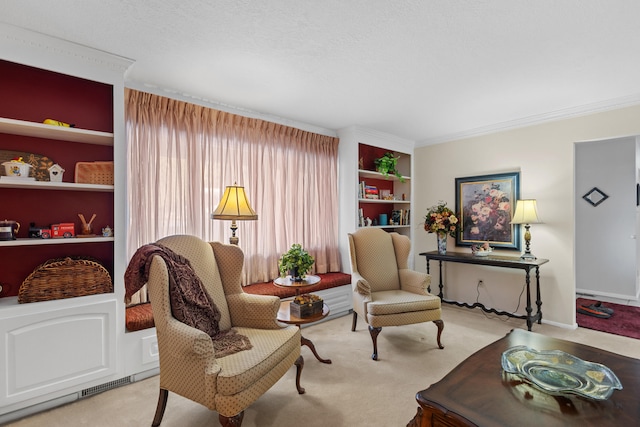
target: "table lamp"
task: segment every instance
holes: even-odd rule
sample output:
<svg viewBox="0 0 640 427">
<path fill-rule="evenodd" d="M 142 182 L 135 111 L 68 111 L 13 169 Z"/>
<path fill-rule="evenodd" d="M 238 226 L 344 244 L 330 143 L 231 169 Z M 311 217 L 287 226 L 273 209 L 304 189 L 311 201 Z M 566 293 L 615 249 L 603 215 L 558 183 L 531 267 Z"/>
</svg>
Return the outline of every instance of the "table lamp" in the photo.
<svg viewBox="0 0 640 427">
<path fill-rule="evenodd" d="M 230 241 L 231 244 L 238 245 L 239 239 L 236 235 L 237 226 L 236 223 L 237 220 L 257 220 L 258 216 L 250 205 L 243 186 L 237 186 L 235 182 L 233 186 L 227 186 L 220 202 L 215 210 L 211 215 L 211 219 L 222 220 L 232 220 L 231 226 L 232 234 Z"/>
<path fill-rule="evenodd" d="M 528 260 L 533 260 L 537 258 L 530 252 L 530 242 L 531 238 L 530 229 L 530 224 L 543 223 L 539 218 L 537 210 L 537 204 L 535 199 L 527 199 L 525 200 L 517 200 L 515 212 L 511 221 L 511 224 L 525 224 L 525 236 L 524 236 L 526 247 L 525 252 L 521 255 L 521 259 Z"/>
</svg>

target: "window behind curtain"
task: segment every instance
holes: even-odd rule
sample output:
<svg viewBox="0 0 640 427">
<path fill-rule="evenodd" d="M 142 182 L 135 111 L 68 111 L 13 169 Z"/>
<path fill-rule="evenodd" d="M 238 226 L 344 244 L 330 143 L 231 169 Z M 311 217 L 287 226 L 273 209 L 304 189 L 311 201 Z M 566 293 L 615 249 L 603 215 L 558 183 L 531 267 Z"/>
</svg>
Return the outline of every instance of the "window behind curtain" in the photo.
<svg viewBox="0 0 640 427">
<path fill-rule="evenodd" d="M 251 204 L 258 215 L 258 221 L 237 221 L 239 244 L 245 255 L 244 284 L 271 280 L 278 276 L 277 259 L 294 243 L 299 243 L 316 258 L 315 273 L 341 271 L 338 243 L 337 138 L 317 134 L 257 119 L 249 118 L 126 88 L 125 99 L 126 129 L 129 147 L 128 192 L 130 209 L 127 245 L 128 259 L 141 246 L 172 234 L 191 234 L 208 241 L 229 242 L 231 221 L 210 220 L 227 184 L 244 186 Z"/>
</svg>

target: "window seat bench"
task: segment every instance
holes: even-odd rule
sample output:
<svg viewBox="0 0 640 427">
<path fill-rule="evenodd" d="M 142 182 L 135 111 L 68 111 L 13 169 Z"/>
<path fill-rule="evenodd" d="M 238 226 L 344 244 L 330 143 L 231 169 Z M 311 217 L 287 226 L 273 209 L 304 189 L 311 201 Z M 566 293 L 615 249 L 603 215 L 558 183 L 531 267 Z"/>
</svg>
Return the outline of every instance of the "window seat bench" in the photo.
<svg viewBox="0 0 640 427">
<path fill-rule="evenodd" d="M 351 284 L 351 275 L 349 274 L 338 272 L 331 272 L 333 273 L 316 274 L 321 279 L 319 283 L 303 288 L 303 293 L 312 293 Z M 292 287 L 282 287 L 276 286 L 271 280 L 270 282 L 258 283 L 253 284 L 243 287 L 244 292 L 252 294 L 265 295 L 272 295 L 277 296 L 283 299 L 295 296 L 296 290 Z"/>
<path fill-rule="evenodd" d="M 328 318 L 338 317 L 349 313 L 352 308 L 351 295 L 351 275 L 346 273 L 336 272 L 319 274 L 317 275 L 322 279 L 318 284 L 303 288 L 305 293 L 313 293 L 319 295 L 325 302 L 330 307 L 331 313 Z M 154 323 L 152 309 L 150 303 L 142 303 L 127 307 L 125 324 L 127 331 L 131 332 L 155 327 Z M 271 280 L 270 282 L 252 284 L 243 287 L 244 292 L 251 294 L 264 295 L 273 295 L 285 299 L 295 297 L 295 289 L 275 286 Z"/>
</svg>

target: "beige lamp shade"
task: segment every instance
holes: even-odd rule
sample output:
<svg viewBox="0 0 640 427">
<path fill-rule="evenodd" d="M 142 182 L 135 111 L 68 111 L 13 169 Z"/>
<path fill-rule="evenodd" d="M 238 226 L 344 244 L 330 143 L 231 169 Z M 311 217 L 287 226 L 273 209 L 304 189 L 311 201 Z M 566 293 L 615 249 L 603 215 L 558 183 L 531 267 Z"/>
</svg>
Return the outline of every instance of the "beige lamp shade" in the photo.
<svg viewBox="0 0 640 427">
<path fill-rule="evenodd" d="M 217 220 L 232 220 L 231 226 L 232 234 L 230 241 L 231 244 L 238 245 L 239 239 L 236 235 L 237 226 L 236 223 L 237 220 L 257 220 L 258 216 L 250 205 L 243 187 L 235 184 L 232 186 L 227 186 L 220 202 L 218 206 L 211 215 L 211 218 Z"/>
<path fill-rule="evenodd" d="M 258 216 L 250 205 L 245 192 L 244 187 L 235 185 L 231 186 L 227 186 L 219 204 L 212 215 L 211 214 L 212 219 L 225 220 L 257 220 Z"/>
<path fill-rule="evenodd" d="M 516 206 L 515 212 L 511 221 L 511 224 L 531 224 L 542 223 L 538 215 L 536 199 L 526 199 L 524 200 L 518 200 Z"/>
</svg>

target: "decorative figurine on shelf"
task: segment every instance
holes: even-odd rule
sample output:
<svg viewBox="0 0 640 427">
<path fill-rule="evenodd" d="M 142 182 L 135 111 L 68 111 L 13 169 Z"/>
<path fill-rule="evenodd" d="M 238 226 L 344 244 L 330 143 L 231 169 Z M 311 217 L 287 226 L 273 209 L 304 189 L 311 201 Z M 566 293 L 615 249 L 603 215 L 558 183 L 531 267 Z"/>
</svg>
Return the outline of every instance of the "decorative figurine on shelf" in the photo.
<svg viewBox="0 0 640 427">
<path fill-rule="evenodd" d="M 50 181 L 53 182 L 62 182 L 63 174 L 66 171 L 59 164 L 55 164 L 48 168 L 48 169 L 50 176 Z"/>
<path fill-rule="evenodd" d="M 43 123 L 48 125 L 64 127 L 75 127 L 75 124 L 70 124 L 60 121 L 53 119 L 48 118 L 44 120 Z"/>
<path fill-rule="evenodd" d="M 113 230 L 108 224 L 106 227 L 102 228 L 102 236 L 105 237 L 113 237 Z"/>
<path fill-rule="evenodd" d="M 78 214 L 78 215 L 82 222 L 82 227 L 81 234 L 85 236 L 89 236 L 93 235 L 92 223 L 94 220 L 97 214 L 93 214 L 89 222 L 86 221 L 84 215 L 82 214 Z"/>
</svg>

